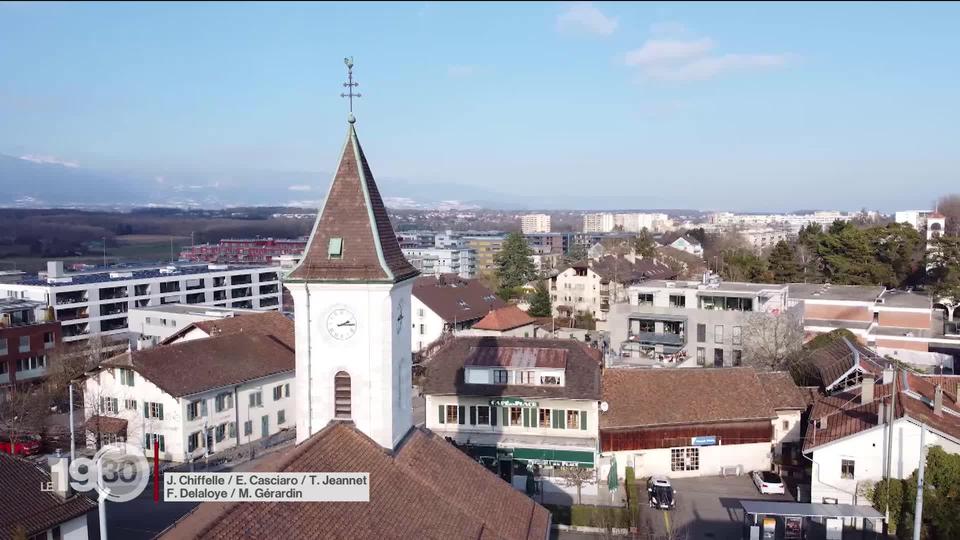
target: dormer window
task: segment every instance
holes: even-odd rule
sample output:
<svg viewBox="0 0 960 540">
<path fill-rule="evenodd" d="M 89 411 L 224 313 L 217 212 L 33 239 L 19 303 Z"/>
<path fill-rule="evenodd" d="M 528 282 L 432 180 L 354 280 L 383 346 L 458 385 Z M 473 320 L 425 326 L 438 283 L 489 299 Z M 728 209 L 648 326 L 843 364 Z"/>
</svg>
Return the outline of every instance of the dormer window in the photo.
<svg viewBox="0 0 960 540">
<path fill-rule="evenodd" d="M 560 377 L 556 376 L 541 376 L 540 381 L 540 385 L 560 385 Z"/>
<path fill-rule="evenodd" d="M 342 259 L 343 243 L 343 239 L 339 237 L 334 237 L 329 239 L 328 248 L 328 258 L 333 259 Z"/>
</svg>

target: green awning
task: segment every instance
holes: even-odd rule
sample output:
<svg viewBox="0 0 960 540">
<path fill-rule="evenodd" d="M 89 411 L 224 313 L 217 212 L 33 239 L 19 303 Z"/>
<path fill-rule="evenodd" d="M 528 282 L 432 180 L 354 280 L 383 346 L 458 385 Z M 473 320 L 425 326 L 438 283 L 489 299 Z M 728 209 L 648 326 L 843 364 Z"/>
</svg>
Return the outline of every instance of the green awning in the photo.
<svg viewBox="0 0 960 540">
<path fill-rule="evenodd" d="M 590 466 L 594 466 L 594 453 L 585 451 L 562 450 L 546 449 L 524 448 L 513 448 L 513 459 L 531 462 L 540 462 L 547 463 L 558 462 L 566 464 L 574 464 Z"/>
</svg>

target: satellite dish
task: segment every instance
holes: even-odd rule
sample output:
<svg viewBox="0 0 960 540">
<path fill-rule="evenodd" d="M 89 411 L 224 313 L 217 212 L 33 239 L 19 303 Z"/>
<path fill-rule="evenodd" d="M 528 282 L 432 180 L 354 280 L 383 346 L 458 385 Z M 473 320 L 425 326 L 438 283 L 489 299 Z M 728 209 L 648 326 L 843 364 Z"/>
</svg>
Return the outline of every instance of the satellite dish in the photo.
<svg viewBox="0 0 960 540">
<path fill-rule="evenodd" d="M 608 402 L 604 401 L 602 401 L 599 407 L 602 412 L 606 412 L 609 410 L 609 406 Z"/>
</svg>

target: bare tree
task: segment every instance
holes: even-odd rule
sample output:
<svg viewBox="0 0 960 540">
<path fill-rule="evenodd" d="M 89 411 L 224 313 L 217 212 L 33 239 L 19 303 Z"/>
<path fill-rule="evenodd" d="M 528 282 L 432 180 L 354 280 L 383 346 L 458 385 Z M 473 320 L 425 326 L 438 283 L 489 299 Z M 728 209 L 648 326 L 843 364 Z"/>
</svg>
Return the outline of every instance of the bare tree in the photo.
<svg viewBox="0 0 960 540">
<path fill-rule="evenodd" d="M 779 314 L 773 314 L 760 312 L 750 313 L 742 330 L 743 364 L 761 371 L 789 371 L 793 373 L 799 367 L 804 333 L 800 318 L 796 308 Z"/>
<path fill-rule="evenodd" d="M 577 504 L 582 504 L 582 488 L 587 485 L 593 485 L 596 481 L 595 469 L 576 466 L 567 466 L 560 468 L 557 472 L 558 477 L 562 480 L 567 487 L 575 487 L 577 491 Z"/>
<path fill-rule="evenodd" d="M 0 429 L 9 438 L 12 448 L 32 435 L 36 435 L 43 432 L 46 420 L 50 413 L 49 398 L 42 385 L 23 384 L 18 387 L 11 387 L 0 401 Z"/>
</svg>

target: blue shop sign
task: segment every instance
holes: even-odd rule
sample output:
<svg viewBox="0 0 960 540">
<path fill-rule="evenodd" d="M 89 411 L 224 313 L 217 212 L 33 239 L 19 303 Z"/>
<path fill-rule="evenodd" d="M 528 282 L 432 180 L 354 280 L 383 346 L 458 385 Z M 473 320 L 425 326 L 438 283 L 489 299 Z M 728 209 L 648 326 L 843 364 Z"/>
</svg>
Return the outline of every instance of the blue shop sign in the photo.
<svg viewBox="0 0 960 540">
<path fill-rule="evenodd" d="M 711 446 L 717 444 L 717 436 L 697 436 L 695 437 L 691 437 L 691 446 Z"/>
</svg>

